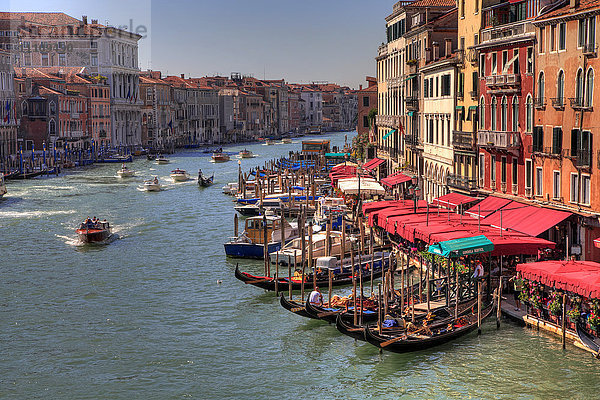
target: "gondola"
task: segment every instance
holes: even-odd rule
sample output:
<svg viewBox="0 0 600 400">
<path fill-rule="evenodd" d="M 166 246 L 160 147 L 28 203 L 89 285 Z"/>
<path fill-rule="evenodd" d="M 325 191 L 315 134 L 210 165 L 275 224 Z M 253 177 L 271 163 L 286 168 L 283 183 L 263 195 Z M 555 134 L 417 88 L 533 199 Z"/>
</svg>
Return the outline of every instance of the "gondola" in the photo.
<svg viewBox="0 0 600 400">
<path fill-rule="evenodd" d="M 275 291 L 275 279 L 271 277 L 253 275 L 239 270 L 239 265 L 236 265 L 235 273 L 235 277 L 246 284 L 250 284 L 265 290 Z M 332 286 L 343 286 L 352 284 L 352 280 L 351 271 L 344 271 L 343 273 L 334 275 Z M 317 286 L 327 287 L 329 283 L 327 274 L 317 274 Z M 312 273 L 305 276 L 304 289 L 312 289 L 313 286 Z M 289 278 L 278 278 L 279 289 L 284 290 L 289 287 Z M 301 290 L 301 280 L 292 279 L 292 290 Z M 370 281 L 371 275 L 371 271 L 363 270 L 362 277 L 363 281 Z M 382 276 L 382 272 L 381 268 L 377 268 L 372 271 L 374 280 Z"/>
<path fill-rule="evenodd" d="M 47 170 L 40 170 L 42 171 L 38 171 L 26 173 L 20 173 L 13 177 L 8 179 L 24 180 L 27 179 L 31 179 L 39 176 L 46 173 L 47 175 Z"/>
<path fill-rule="evenodd" d="M 323 320 L 334 324 L 339 314 L 341 318 L 348 320 L 353 320 L 353 307 L 349 307 L 348 311 L 344 308 L 332 308 L 314 305 L 307 300 L 305 306 L 306 311 L 310 316 L 311 318 Z M 363 310 L 362 315 L 363 321 L 367 323 L 369 322 L 376 321 L 378 317 L 378 312 L 376 308 L 375 310 Z"/>
<path fill-rule="evenodd" d="M 477 329 L 477 314 L 475 310 L 475 314 L 471 312 L 465 313 L 452 324 L 450 329 L 450 325 L 434 326 L 429 327 L 430 332 L 418 329 L 409 334 L 392 335 L 380 334 L 371 329 L 364 329 L 366 341 L 382 349 L 398 353 L 404 353 L 426 349 L 449 342 L 457 338 L 465 335 Z M 481 320 L 482 322 L 491 314 L 495 307 L 493 303 L 491 303 L 481 310 Z"/>
<path fill-rule="evenodd" d="M 599 357 L 600 355 L 600 339 L 594 336 L 587 331 L 583 326 L 579 320 L 576 324 L 576 332 L 579 338 L 582 343 Z"/>
<path fill-rule="evenodd" d="M 295 314 L 304 317 L 309 318 L 313 318 L 306 310 L 304 305 L 293 300 L 287 299 L 283 293 L 280 297 L 280 303 L 282 307 Z M 313 319 L 318 319 L 317 317 Z"/>
<path fill-rule="evenodd" d="M 17 176 L 21 174 L 20 173 L 18 170 L 17 170 L 7 173 L 4 174 L 4 179 L 7 180 L 12 180 L 17 179 Z"/>
<path fill-rule="evenodd" d="M 214 174 L 209 177 L 204 176 L 201 172 L 198 177 L 198 183 L 200 187 L 207 187 L 212 185 L 213 183 L 214 178 Z"/>
<path fill-rule="evenodd" d="M 156 154 L 147 154 L 146 157 L 147 155 L 147 160 L 152 161 L 154 161 L 156 158 Z"/>
</svg>

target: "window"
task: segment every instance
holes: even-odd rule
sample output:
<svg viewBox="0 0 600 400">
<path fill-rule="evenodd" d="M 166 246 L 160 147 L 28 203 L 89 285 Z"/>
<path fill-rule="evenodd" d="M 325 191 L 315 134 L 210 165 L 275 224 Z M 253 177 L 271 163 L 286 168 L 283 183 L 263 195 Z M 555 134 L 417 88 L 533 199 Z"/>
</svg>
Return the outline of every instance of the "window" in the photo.
<svg viewBox="0 0 600 400">
<path fill-rule="evenodd" d="M 533 100 L 531 94 L 528 94 L 526 102 L 526 128 L 527 132 L 531 132 L 532 131 L 533 121 Z"/>
<path fill-rule="evenodd" d="M 532 160 L 530 159 L 526 159 L 525 162 L 525 188 L 530 189 L 531 189 L 532 185 Z"/>
<path fill-rule="evenodd" d="M 571 173 L 570 178 L 570 202 L 574 203 L 578 203 L 579 183 L 578 174 L 576 173 Z"/>
<path fill-rule="evenodd" d="M 501 161 L 501 182 L 505 184 L 506 184 L 507 174 L 507 160 L 506 156 L 502 156 Z"/>
<path fill-rule="evenodd" d="M 532 151 L 535 152 L 543 152 L 543 142 L 544 144 L 543 137 L 543 126 L 535 126 L 534 128 L 533 126 L 532 143 Z"/>
<path fill-rule="evenodd" d="M 512 158 L 512 183 L 513 185 L 517 185 L 518 183 L 518 165 L 517 160 L 516 158 Z"/>
<path fill-rule="evenodd" d="M 562 128 L 560 127 L 553 127 L 553 133 L 552 150 L 552 154 L 559 154 L 559 156 L 562 152 Z"/>
<path fill-rule="evenodd" d="M 585 19 L 580 19 L 578 25 L 578 47 L 583 47 L 586 43 L 587 24 L 587 20 Z"/>
<path fill-rule="evenodd" d="M 363 99 L 363 106 L 365 107 L 369 107 L 370 104 L 369 103 L 370 100 L 368 96 L 364 96 Z"/>
<path fill-rule="evenodd" d="M 49 103 L 49 111 L 51 115 L 54 115 L 56 112 L 56 105 L 53 101 Z"/>
<path fill-rule="evenodd" d="M 553 171 L 553 199 L 557 200 L 561 198 L 560 191 L 560 171 Z"/>
<path fill-rule="evenodd" d="M 55 135 L 56 133 L 56 128 L 54 120 L 50 120 L 49 125 L 49 134 L 51 135 Z"/>
<path fill-rule="evenodd" d="M 540 27 L 539 36 L 539 46 L 538 50 L 540 54 L 544 53 L 545 41 L 545 27 Z"/>
<path fill-rule="evenodd" d="M 543 196 L 543 170 L 541 167 L 537 167 L 536 170 L 536 196 Z"/>
<path fill-rule="evenodd" d="M 508 107 L 507 98 L 505 95 L 502 99 L 501 104 L 501 130 L 503 131 L 507 131 L 507 119 Z"/>
<path fill-rule="evenodd" d="M 589 68 L 587 72 L 586 80 L 585 99 L 585 106 L 588 107 L 592 107 L 593 105 L 593 92 L 594 76 L 593 69 Z"/>
<path fill-rule="evenodd" d="M 581 203 L 584 204 L 589 205 L 590 203 L 590 176 L 588 175 L 582 175 L 581 178 Z"/>
<path fill-rule="evenodd" d="M 457 89 L 460 96 L 464 95 L 464 74 L 463 72 L 459 72 L 458 75 L 458 89 Z"/>
<path fill-rule="evenodd" d="M 369 123 L 368 116 L 366 115 L 364 116 L 363 117 L 363 127 L 365 128 L 369 128 Z"/>
<path fill-rule="evenodd" d="M 66 66 L 66 54 L 64 53 L 59 53 L 58 58 L 58 62 L 59 66 Z"/>
<path fill-rule="evenodd" d="M 451 93 L 451 76 L 448 74 L 441 76 L 441 96 L 449 96 Z"/>
<path fill-rule="evenodd" d="M 505 49 L 502 53 L 502 69 L 501 73 L 504 74 L 508 73 L 507 72 L 508 56 L 508 51 L 506 50 Z"/>
<path fill-rule="evenodd" d="M 596 34 L 595 23 L 595 16 L 589 18 L 588 23 L 588 45 L 595 47 L 595 38 Z"/>
<path fill-rule="evenodd" d="M 42 53 L 41 56 L 41 65 L 44 66 L 49 66 L 49 57 L 48 53 Z"/>
<path fill-rule="evenodd" d="M 566 48 L 566 22 L 565 24 L 564 22 L 559 24 L 559 50 L 565 50 Z"/>
<path fill-rule="evenodd" d="M 555 44 L 556 36 L 556 25 L 551 25 L 550 30 L 550 51 L 555 51 L 556 49 L 556 42 Z"/>
<path fill-rule="evenodd" d="M 424 93 L 424 97 L 427 98 L 429 97 L 429 79 L 424 79 L 423 85 Z"/>
<path fill-rule="evenodd" d="M 479 75 L 480 77 L 484 77 L 485 75 L 485 54 L 480 54 L 479 67 Z"/>
<path fill-rule="evenodd" d="M 492 54 L 492 74 L 496 74 L 497 72 L 497 54 L 498 53 L 494 52 Z"/>
<path fill-rule="evenodd" d="M 545 82 L 544 73 L 540 72 L 538 79 L 538 100 L 543 106 L 544 102 Z"/>
<path fill-rule="evenodd" d="M 529 73 L 533 73 L 533 49 L 532 47 L 528 47 L 527 50 L 527 68 L 526 72 Z"/>
<path fill-rule="evenodd" d="M 480 129 L 484 129 L 485 127 L 485 101 L 483 95 L 480 99 L 479 110 L 479 127 Z"/>
<path fill-rule="evenodd" d="M 514 49 L 513 54 L 513 59 L 512 63 L 513 67 L 513 73 L 516 74 L 520 74 L 519 55 L 519 51 L 518 49 Z"/>
<path fill-rule="evenodd" d="M 583 95 L 584 97 L 583 88 L 583 70 L 579 69 L 576 76 L 576 99 L 580 105 L 583 105 Z"/>
<path fill-rule="evenodd" d="M 492 99 L 491 106 L 491 130 L 495 131 L 497 128 L 497 101 L 495 97 Z"/>
<path fill-rule="evenodd" d="M 496 181 L 496 156 L 492 155 L 491 158 L 491 169 L 490 167 L 491 175 L 491 179 L 492 181 Z"/>
<path fill-rule="evenodd" d="M 461 18 L 464 18 L 465 16 L 465 0 L 461 0 L 461 8 L 460 6 L 461 10 Z"/>
<path fill-rule="evenodd" d="M 90 44 L 90 48 L 92 49 L 96 49 L 98 48 L 98 44 L 97 41 L 91 41 Z"/>
<path fill-rule="evenodd" d="M 564 72 L 561 70 L 558 75 L 557 82 L 557 100 L 561 106 L 563 105 L 564 91 Z"/>
<path fill-rule="evenodd" d="M 480 180 L 483 180 L 485 176 L 485 155 L 480 153 L 479 156 L 479 176 Z"/>
<path fill-rule="evenodd" d="M 518 127 L 519 113 L 519 107 L 518 98 L 517 96 L 513 96 L 512 103 L 512 130 L 513 132 L 517 132 L 519 131 Z"/>
</svg>

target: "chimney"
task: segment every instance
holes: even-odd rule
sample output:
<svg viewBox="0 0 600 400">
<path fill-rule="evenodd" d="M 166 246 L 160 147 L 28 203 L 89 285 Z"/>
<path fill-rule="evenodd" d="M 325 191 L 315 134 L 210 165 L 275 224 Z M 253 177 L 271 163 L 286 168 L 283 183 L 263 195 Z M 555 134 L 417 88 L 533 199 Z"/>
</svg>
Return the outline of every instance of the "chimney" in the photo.
<svg viewBox="0 0 600 400">
<path fill-rule="evenodd" d="M 363 89 L 363 85 L 361 83 L 359 86 L 359 90 L 362 90 Z"/>
<path fill-rule="evenodd" d="M 575 8 L 579 6 L 579 0 L 570 0 L 570 8 Z"/>
<path fill-rule="evenodd" d="M 432 58 L 432 49 L 428 47 L 428 48 L 425 49 L 425 61 L 426 63 L 431 62 Z"/>
<path fill-rule="evenodd" d="M 182 79 L 185 79 L 184 76 L 183 72 L 181 75 L 180 75 Z"/>
<path fill-rule="evenodd" d="M 88 23 L 87 16 L 85 15 L 81 17 L 83 18 L 82 19 L 83 25 L 87 25 Z"/>
<path fill-rule="evenodd" d="M 433 61 L 435 61 L 439 59 L 439 47 L 440 47 L 438 42 L 433 42 Z"/>
<path fill-rule="evenodd" d="M 452 39 L 448 38 L 446 38 L 445 41 L 445 56 L 450 56 L 452 53 Z"/>
<path fill-rule="evenodd" d="M 91 21 L 92 25 L 96 25 L 98 24 L 98 20 L 96 19 L 92 19 Z"/>
</svg>

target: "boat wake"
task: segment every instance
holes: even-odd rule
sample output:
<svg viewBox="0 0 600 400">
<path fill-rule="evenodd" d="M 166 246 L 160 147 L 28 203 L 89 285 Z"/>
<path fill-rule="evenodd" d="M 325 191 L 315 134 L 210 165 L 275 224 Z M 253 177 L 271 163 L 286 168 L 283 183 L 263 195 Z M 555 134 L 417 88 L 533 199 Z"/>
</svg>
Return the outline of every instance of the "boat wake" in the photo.
<svg viewBox="0 0 600 400">
<path fill-rule="evenodd" d="M 0 218 L 37 218 L 49 216 L 73 214 L 77 212 L 74 210 L 62 210 L 60 211 L 26 211 L 22 212 L 12 211 L 0 211 Z"/>
<path fill-rule="evenodd" d="M 109 244 L 117 240 L 123 238 L 119 234 L 113 233 L 105 240 L 101 242 L 87 243 L 82 242 L 76 237 L 72 237 L 61 235 L 56 234 L 55 236 L 60 239 L 63 239 L 66 245 L 80 248 L 85 247 L 95 247 L 104 245 Z"/>
</svg>

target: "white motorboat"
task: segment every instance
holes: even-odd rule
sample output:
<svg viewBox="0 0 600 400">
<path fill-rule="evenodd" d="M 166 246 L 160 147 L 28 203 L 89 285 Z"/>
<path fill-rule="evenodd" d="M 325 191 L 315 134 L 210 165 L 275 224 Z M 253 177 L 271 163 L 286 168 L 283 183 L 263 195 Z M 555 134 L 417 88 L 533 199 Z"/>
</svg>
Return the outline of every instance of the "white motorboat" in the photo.
<svg viewBox="0 0 600 400">
<path fill-rule="evenodd" d="M 135 175 L 135 171 L 128 168 L 127 167 L 125 164 L 123 164 L 120 170 L 117 171 L 117 174 L 120 178 L 131 177 Z"/>
<path fill-rule="evenodd" d="M 0 198 L 2 198 L 7 192 L 7 191 L 4 179 L 4 176 L 1 172 L 0 174 Z"/>
<path fill-rule="evenodd" d="M 171 179 L 175 182 L 181 182 L 189 180 L 189 176 L 185 170 L 182 170 L 178 168 L 174 170 L 172 170 L 170 175 Z"/>
<path fill-rule="evenodd" d="M 239 156 L 242 158 L 250 158 L 254 157 L 254 154 L 249 150 L 245 149 L 239 152 Z"/>
<path fill-rule="evenodd" d="M 226 162 L 230 161 L 230 157 L 228 154 L 220 152 L 216 153 L 213 153 L 212 157 L 212 161 L 216 163 Z"/>
<path fill-rule="evenodd" d="M 339 256 L 341 251 L 342 233 L 339 231 L 330 231 L 330 250 L 327 252 L 327 237 L 326 232 L 320 232 L 312 235 L 312 255 L 313 259 L 324 256 L 332 255 Z M 302 259 L 302 249 L 301 238 L 296 238 L 288 243 L 279 251 L 273 252 L 269 255 L 271 263 L 274 263 L 278 260 L 280 264 L 286 265 L 289 263 L 293 264 L 295 258 L 296 264 L 301 265 Z M 351 236 L 346 234 L 345 252 L 349 251 L 352 245 Z M 304 238 L 307 250 L 309 245 L 309 236 L 308 235 Z"/>
<path fill-rule="evenodd" d="M 232 195 L 236 195 L 238 191 L 238 183 L 236 182 L 231 182 L 233 183 L 229 183 L 221 188 L 224 194 Z"/>
<path fill-rule="evenodd" d="M 159 154 L 156 158 L 155 160 L 156 164 L 166 164 L 170 163 L 170 160 L 163 156 Z"/>
<path fill-rule="evenodd" d="M 290 144 L 292 143 L 292 139 L 290 138 L 282 138 L 281 143 L 284 144 Z"/>
<path fill-rule="evenodd" d="M 159 191 L 161 190 L 161 186 L 159 182 L 158 177 L 154 177 L 153 179 L 147 180 L 144 181 L 143 188 L 146 191 Z"/>
</svg>

